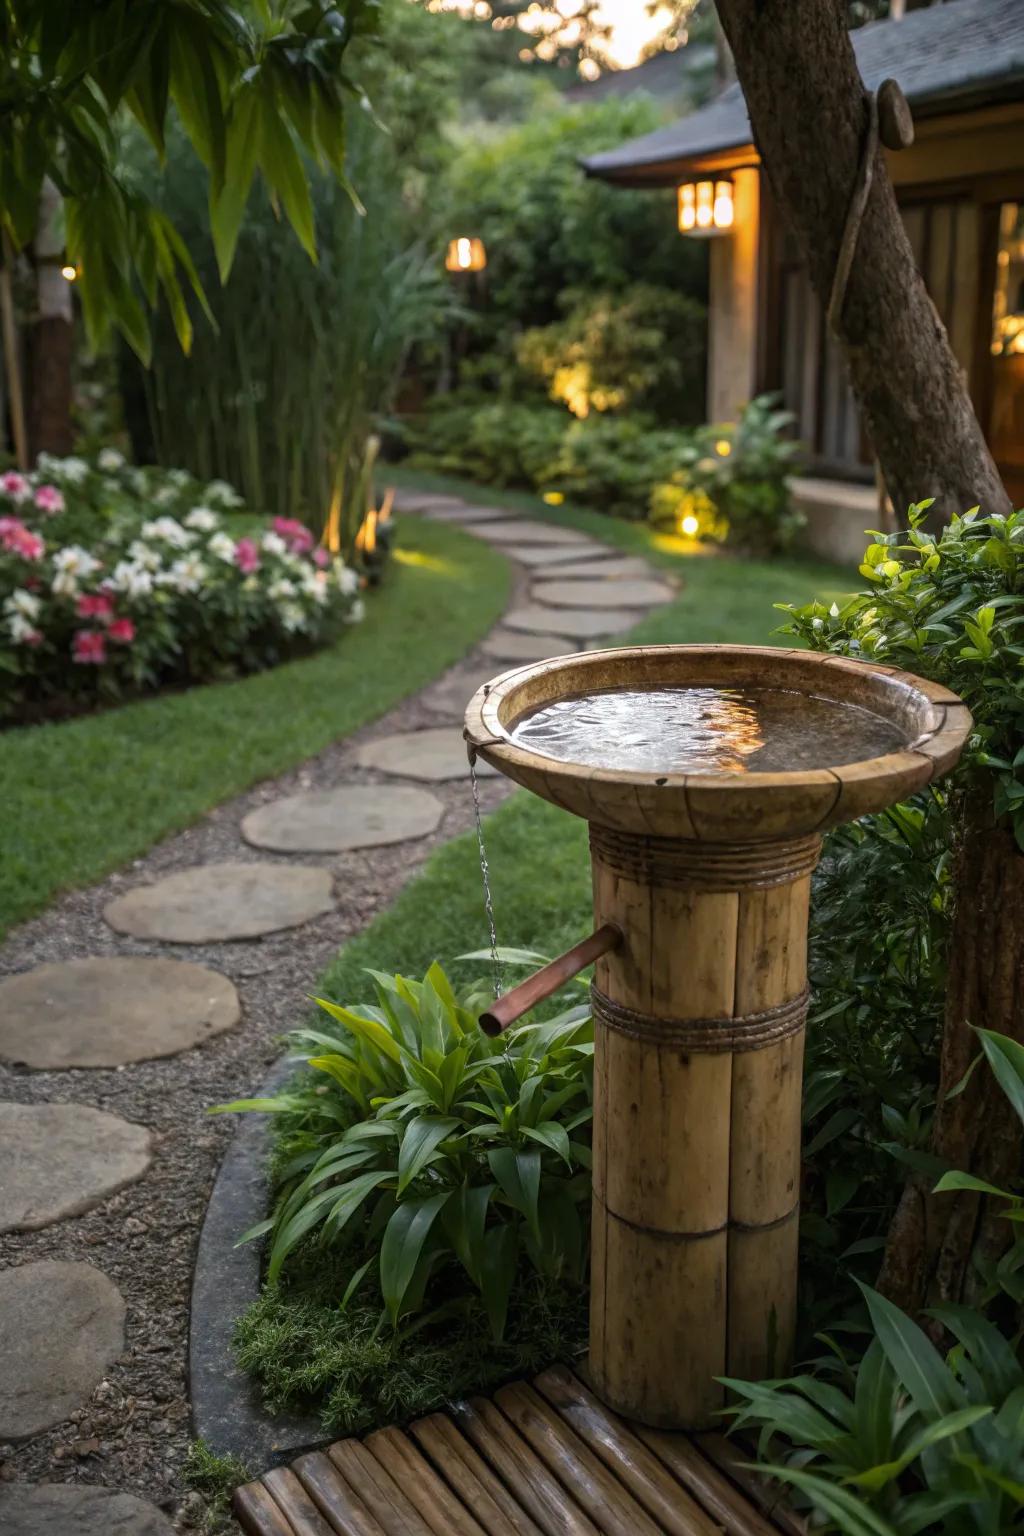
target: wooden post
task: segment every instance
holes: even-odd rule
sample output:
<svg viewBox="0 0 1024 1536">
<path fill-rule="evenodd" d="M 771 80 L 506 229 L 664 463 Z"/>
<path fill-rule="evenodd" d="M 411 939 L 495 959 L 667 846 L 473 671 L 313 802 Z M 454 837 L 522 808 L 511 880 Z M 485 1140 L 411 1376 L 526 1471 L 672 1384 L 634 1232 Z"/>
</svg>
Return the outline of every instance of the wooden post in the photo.
<svg viewBox="0 0 1024 1536">
<path fill-rule="evenodd" d="M 593 994 L 596 1040 L 590 1367 L 598 1392 L 618 1412 L 659 1428 L 709 1428 L 725 1398 L 716 1376 L 762 1377 L 787 1371 L 795 1332 L 803 1032 L 807 1008 L 806 947 L 810 874 L 821 846 L 815 836 L 780 843 L 722 845 L 615 833 L 591 826 L 595 919 L 621 927 L 625 943 L 597 963 Z"/>
</svg>

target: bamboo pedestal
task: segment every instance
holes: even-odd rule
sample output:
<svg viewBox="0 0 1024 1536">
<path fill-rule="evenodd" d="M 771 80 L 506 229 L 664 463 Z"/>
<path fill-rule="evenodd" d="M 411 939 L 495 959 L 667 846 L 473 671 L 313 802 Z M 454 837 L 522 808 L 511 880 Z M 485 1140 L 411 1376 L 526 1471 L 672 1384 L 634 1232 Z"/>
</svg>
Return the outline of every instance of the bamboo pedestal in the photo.
<svg viewBox="0 0 1024 1536">
<path fill-rule="evenodd" d="M 626 937 L 621 947 L 598 962 L 592 994 L 595 1026 L 595 1096 L 590 1370 L 601 1397 L 619 1412 L 659 1427 L 708 1427 L 725 1398 L 715 1378 L 726 1374 L 755 1379 L 787 1371 L 795 1330 L 802 1057 L 807 1006 L 806 955 L 810 875 L 820 848 L 818 837 L 764 845 L 717 845 L 617 834 L 591 827 L 595 918 L 617 923 Z"/>
<path fill-rule="evenodd" d="M 754 1379 L 783 1374 L 791 1364 L 795 1330 L 803 1045 L 808 1001 L 806 957 L 810 881 L 824 829 L 895 803 L 956 763 L 972 723 L 968 710 L 949 691 L 906 674 L 829 656 L 744 647 L 652 647 L 589 653 L 515 669 L 479 691 L 466 712 L 466 736 L 473 750 L 517 782 L 590 822 L 595 926 L 615 924 L 623 942 L 597 960 L 592 991 L 595 1045 L 590 1371 L 598 1394 L 616 1411 L 658 1429 L 706 1429 L 724 1403 L 723 1374 Z M 706 687 L 780 689 L 871 711 L 896 726 L 906 745 L 881 757 L 774 773 L 642 773 L 556 760 L 519 747 L 508 736 L 520 717 L 558 699 L 607 689 Z"/>
</svg>

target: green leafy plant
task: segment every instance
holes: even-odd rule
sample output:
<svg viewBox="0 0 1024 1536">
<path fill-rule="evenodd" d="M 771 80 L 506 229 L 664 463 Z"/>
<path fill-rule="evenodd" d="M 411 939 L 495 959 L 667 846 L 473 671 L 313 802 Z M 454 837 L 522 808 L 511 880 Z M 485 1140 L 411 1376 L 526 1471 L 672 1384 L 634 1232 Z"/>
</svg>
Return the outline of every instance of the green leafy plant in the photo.
<svg viewBox="0 0 1024 1536">
<path fill-rule="evenodd" d="M 854 1365 L 836 1348 L 822 1373 L 759 1383 L 725 1380 L 740 1402 L 733 1410 L 735 1428 L 758 1427 L 761 1470 L 790 1484 L 803 1502 L 824 1514 L 830 1527 L 854 1536 L 916 1536 L 916 1532 L 941 1530 L 948 1536 L 995 1536 L 1018 1527 L 1024 1506 L 1024 1374 L 1016 1350 L 979 1311 L 949 1303 L 930 1313 L 957 1341 L 945 1357 L 914 1322 L 882 1296 L 865 1286 L 863 1290 L 874 1337 L 862 1359 Z M 775 1459 L 776 1436 L 794 1448 L 785 1461 Z"/>
<path fill-rule="evenodd" d="M 750 402 L 735 423 L 710 424 L 689 435 L 679 454 L 679 467 L 654 489 L 649 510 L 654 524 L 726 544 L 747 555 L 762 557 L 788 549 L 803 526 L 803 516 L 792 505 L 787 483 L 800 447 L 787 433 L 794 420 L 792 413 L 778 409 L 775 396 L 763 394 Z M 695 520 L 683 527 L 682 518 Z"/>
<path fill-rule="evenodd" d="M 257 1110 L 288 1114 L 297 1121 L 297 1139 L 282 1171 L 282 1189 L 274 1214 L 245 1235 L 247 1239 L 271 1232 L 267 1278 L 273 1285 L 296 1248 L 315 1231 L 325 1245 L 351 1243 L 352 1273 L 340 1305 L 345 1306 L 368 1275 L 378 1284 L 384 1316 L 395 1330 L 418 1314 L 431 1315 L 430 1289 L 441 1270 L 454 1271 L 481 1297 L 495 1340 L 502 1337 L 513 1283 L 524 1259 L 543 1277 L 579 1283 L 584 1272 L 589 1191 L 592 1029 L 585 1006 L 509 1032 L 498 1054 L 476 1025 L 475 991 L 459 999 L 436 963 L 421 982 L 375 972 L 376 1004 L 347 1007 L 317 999 L 338 1030 L 302 1030 L 293 1037 L 300 1056 L 319 1077 L 318 1089 L 220 1106 L 222 1110 Z"/>
<path fill-rule="evenodd" d="M 927 528 L 929 500 L 910 508 L 908 531 L 873 534 L 860 571 L 871 586 L 844 604 L 779 605 L 791 617 L 783 632 L 798 636 L 815 649 L 847 654 L 924 673 L 957 693 L 971 709 L 977 730 L 962 761 L 961 776 L 987 770 L 992 775 L 995 817 L 1010 821 L 1019 846 L 1024 849 L 1024 547 L 1024 514 L 981 516 L 977 508 L 953 519 L 936 535 Z"/>
<path fill-rule="evenodd" d="M 566 291 L 560 299 L 566 317 L 548 326 L 528 329 L 516 343 L 518 366 L 544 383 L 552 400 L 565 404 L 576 417 L 630 409 L 650 413 L 661 423 L 679 425 L 703 419 L 706 336 L 706 309 L 696 298 L 651 283 L 637 282 L 621 293 Z"/>
<path fill-rule="evenodd" d="M 316 252 L 313 212 L 304 155 L 344 179 L 346 100 L 361 95 L 342 67 L 354 31 L 373 31 L 378 9 L 372 0 L 349 0 L 342 10 L 325 0 L 299 4 L 281 0 L 240 9 L 222 0 L 149 0 L 144 4 L 107 0 L 83 6 L 36 0 L 6 0 L 0 10 L 4 112 L 0 121 L 0 202 L 4 232 L 16 249 L 27 245 L 35 234 L 44 182 L 55 183 L 64 200 L 68 260 L 81 268 L 80 288 L 89 335 L 98 343 L 116 325 L 140 357 L 148 359 L 150 338 L 145 309 L 163 289 L 182 347 L 190 345 L 192 325 L 181 282 L 204 304 L 206 296 L 176 224 L 121 170 L 119 127 L 130 118 L 162 156 L 168 119 L 178 119 L 208 177 L 211 230 L 222 278 L 231 265 L 242 215 L 255 177 L 262 178 L 312 259 Z"/>
</svg>

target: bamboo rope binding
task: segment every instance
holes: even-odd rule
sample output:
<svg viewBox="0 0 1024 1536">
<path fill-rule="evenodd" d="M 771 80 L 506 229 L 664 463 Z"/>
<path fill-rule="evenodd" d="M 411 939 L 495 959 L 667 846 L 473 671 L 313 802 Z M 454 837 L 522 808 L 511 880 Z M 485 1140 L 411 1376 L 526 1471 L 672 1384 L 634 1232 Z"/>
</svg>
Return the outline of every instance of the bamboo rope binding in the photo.
<svg viewBox="0 0 1024 1536">
<path fill-rule="evenodd" d="M 716 843 L 629 834 L 590 824 L 591 855 L 616 874 L 641 884 L 670 889 L 712 892 L 770 888 L 790 883 L 815 869 L 820 855 L 821 839 L 816 835 L 791 840 L 762 843 Z"/>
<path fill-rule="evenodd" d="M 595 985 L 591 989 L 592 1010 L 596 1022 L 617 1033 L 655 1046 L 703 1054 L 722 1052 L 736 1053 L 764 1049 L 800 1032 L 805 1026 L 809 1003 L 809 990 L 774 1007 L 733 1017 L 689 1019 L 655 1017 L 637 1012 L 606 997 Z"/>
</svg>

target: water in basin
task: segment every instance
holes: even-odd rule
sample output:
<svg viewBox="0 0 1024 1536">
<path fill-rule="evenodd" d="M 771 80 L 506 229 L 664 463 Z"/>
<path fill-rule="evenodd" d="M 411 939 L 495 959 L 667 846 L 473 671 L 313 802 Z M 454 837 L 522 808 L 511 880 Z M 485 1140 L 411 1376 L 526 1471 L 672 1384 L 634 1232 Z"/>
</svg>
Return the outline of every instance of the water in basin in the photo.
<svg viewBox="0 0 1024 1536">
<path fill-rule="evenodd" d="M 863 708 L 800 692 L 771 688 L 680 687 L 657 689 L 624 689 L 569 696 L 522 716 L 508 731 L 513 744 L 555 760 L 603 768 L 653 773 L 779 772 L 840 766 L 896 751 L 907 745 L 907 735 L 898 725 Z"/>
</svg>

